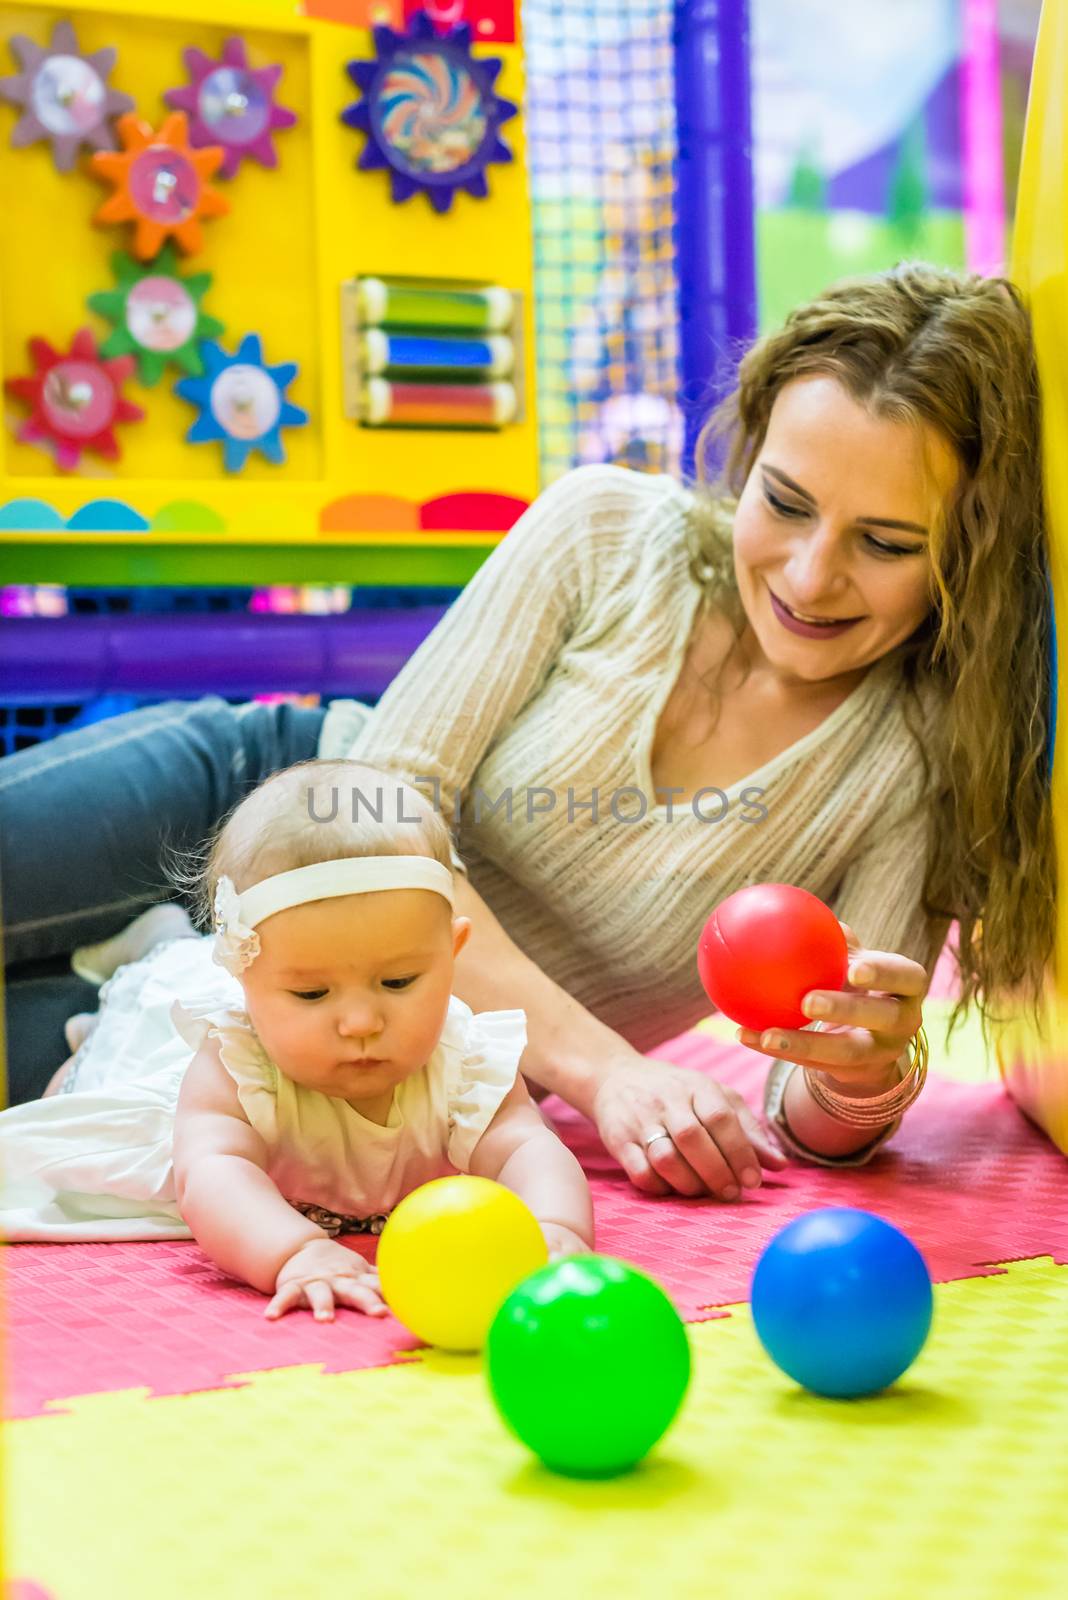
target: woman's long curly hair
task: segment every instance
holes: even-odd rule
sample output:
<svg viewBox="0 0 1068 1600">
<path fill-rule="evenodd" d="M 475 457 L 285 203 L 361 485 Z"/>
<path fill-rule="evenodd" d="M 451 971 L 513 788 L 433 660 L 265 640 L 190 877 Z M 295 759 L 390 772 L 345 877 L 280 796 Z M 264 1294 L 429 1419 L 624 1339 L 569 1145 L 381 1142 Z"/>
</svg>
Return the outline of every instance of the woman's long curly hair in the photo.
<svg viewBox="0 0 1068 1600">
<path fill-rule="evenodd" d="M 950 1032 L 975 1000 L 985 1025 L 1015 1008 L 996 1004 L 1004 998 L 1031 1006 L 1038 1027 L 1054 946 L 1056 875 L 1050 790 L 1047 774 L 1052 636 L 1041 468 L 1039 383 L 1029 319 L 1018 290 L 1008 281 L 907 262 L 886 273 L 843 281 L 791 313 L 780 330 L 758 340 L 741 361 L 736 390 L 713 414 L 698 437 L 698 511 L 691 530 L 691 571 L 708 599 L 726 600 L 737 630 L 744 624 L 733 566 L 730 527 L 734 507 L 764 442 L 773 404 L 786 383 L 805 376 L 830 375 L 876 418 L 931 426 L 950 442 L 962 466 L 960 482 L 931 538 L 931 612 L 900 652 L 909 690 L 909 725 L 919 742 L 922 713 L 916 686 L 933 684 L 945 694 L 937 749 L 922 748 L 932 822 L 923 902 L 928 915 L 959 920 L 960 997 L 950 1018 Z M 724 468 L 711 484 L 702 465 L 720 435 L 728 440 Z"/>
</svg>

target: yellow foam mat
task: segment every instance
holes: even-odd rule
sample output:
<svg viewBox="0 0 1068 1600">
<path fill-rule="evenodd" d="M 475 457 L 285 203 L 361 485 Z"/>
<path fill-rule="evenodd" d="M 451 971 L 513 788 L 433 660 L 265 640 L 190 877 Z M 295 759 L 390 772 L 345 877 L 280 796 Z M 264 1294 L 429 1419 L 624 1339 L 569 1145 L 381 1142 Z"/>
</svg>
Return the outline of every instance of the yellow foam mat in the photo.
<svg viewBox="0 0 1068 1600">
<path fill-rule="evenodd" d="M 673 1431 L 643 1467 L 618 1481 L 581 1483 L 556 1478 L 531 1461 L 495 1417 L 477 1360 L 427 1352 L 406 1365 L 335 1375 L 305 1367 L 255 1375 L 244 1388 L 157 1399 L 137 1390 L 65 1402 L 70 1411 L 8 1424 L 9 1574 L 37 1580 L 59 1600 L 270 1600 L 338 1595 L 383 1600 L 638 1596 L 709 1600 L 728 1594 L 774 1600 L 1016 1600 L 1068 1593 L 1068 1271 L 1043 1258 L 1009 1266 L 1003 1275 L 938 1286 L 934 1329 L 925 1352 L 894 1392 L 862 1402 L 831 1402 L 804 1395 L 765 1361 L 743 1305 L 727 1318 L 690 1326 L 696 1367 L 691 1392 Z"/>
</svg>

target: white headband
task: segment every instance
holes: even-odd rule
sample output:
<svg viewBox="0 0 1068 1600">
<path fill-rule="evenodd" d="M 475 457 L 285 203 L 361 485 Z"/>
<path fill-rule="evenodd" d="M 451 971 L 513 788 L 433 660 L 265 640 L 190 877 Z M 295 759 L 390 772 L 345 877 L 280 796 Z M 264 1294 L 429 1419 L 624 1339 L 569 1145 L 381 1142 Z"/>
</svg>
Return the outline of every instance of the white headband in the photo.
<svg viewBox="0 0 1068 1600">
<path fill-rule="evenodd" d="M 219 877 L 214 900 L 214 961 L 237 976 L 260 954 L 260 938 L 254 931 L 256 925 L 280 911 L 306 902 L 340 896 L 401 888 L 424 888 L 440 894 L 453 906 L 453 880 L 451 871 L 433 858 L 406 854 L 346 859 L 309 865 L 266 878 L 239 895 L 229 876 Z"/>
</svg>

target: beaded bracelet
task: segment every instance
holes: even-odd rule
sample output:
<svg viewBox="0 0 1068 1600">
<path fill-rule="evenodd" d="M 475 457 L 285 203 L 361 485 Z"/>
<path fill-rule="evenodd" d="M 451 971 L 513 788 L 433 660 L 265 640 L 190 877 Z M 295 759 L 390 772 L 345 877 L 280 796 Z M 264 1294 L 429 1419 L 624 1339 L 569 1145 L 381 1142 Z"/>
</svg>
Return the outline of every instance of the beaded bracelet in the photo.
<svg viewBox="0 0 1068 1600">
<path fill-rule="evenodd" d="M 929 1050 L 925 1032 L 922 1025 L 910 1042 L 910 1057 L 909 1068 L 898 1084 L 882 1094 L 864 1098 L 848 1097 L 830 1089 L 810 1067 L 804 1067 L 804 1079 L 814 1103 L 827 1114 L 842 1123 L 862 1128 L 878 1128 L 893 1121 L 912 1105 L 922 1091 L 927 1073 Z"/>
</svg>

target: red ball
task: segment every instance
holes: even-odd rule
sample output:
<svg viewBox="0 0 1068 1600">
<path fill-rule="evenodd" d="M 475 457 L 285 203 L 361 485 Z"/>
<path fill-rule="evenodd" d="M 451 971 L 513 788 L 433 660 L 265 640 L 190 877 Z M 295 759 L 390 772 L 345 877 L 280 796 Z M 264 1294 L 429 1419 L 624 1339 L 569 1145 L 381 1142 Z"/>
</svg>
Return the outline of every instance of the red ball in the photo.
<svg viewBox="0 0 1068 1600">
<path fill-rule="evenodd" d="M 759 1031 L 774 1027 L 800 1029 L 810 1021 L 800 1009 L 801 1000 L 811 989 L 842 989 L 848 970 L 848 942 L 834 913 L 817 896 L 791 885 L 770 883 L 744 888 L 722 901 L 708 918 L 698 944 L 697 961 L 701 981 L 712 1003 L 735 1023 Z"/>
</svg>

